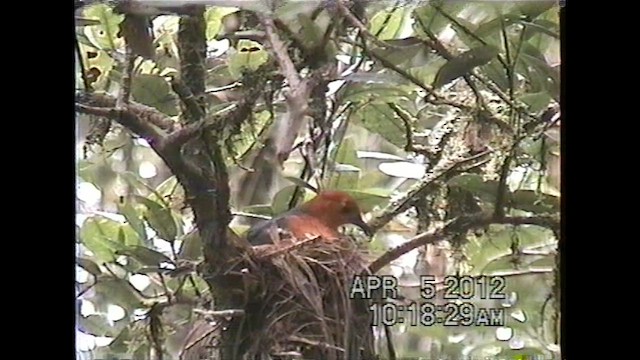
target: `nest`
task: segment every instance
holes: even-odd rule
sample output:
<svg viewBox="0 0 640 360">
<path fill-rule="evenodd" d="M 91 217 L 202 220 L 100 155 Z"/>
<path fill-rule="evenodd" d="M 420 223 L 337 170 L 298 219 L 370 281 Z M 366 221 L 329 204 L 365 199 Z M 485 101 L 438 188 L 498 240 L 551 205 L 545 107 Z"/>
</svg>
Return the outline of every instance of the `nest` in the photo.
<svg viewBox="0 0 640 360">
<path fill-rule="evenodd" d="M 268 355 L 272 358 L 289 359 L 295 358 L 314 359 L 373 359 L 373 336 L 367 300 L 350 299 L 349 292 L 353 277 L 367 271 L 367 261 L 351 239 L 341 238 L 330 241 L 317 237 L 299 241 L 284 240 L 274 245 L 256 246 L 244 271 L 245 290 L 248 290 L 243 333 L 247 359 Z"/>
</svg>

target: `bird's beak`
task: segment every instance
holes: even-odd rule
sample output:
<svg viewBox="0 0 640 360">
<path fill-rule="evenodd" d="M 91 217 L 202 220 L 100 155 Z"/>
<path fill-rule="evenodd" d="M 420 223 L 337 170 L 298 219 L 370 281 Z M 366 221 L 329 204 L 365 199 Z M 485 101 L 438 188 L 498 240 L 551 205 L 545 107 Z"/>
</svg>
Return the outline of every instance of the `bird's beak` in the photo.
<svg viewBox="0 0 640 360">
<path fill-rule="evenodd" d="M 362 219 L 361 215 L 357 215 L 357 217 L 351 221 L 352 224 L 357 226 L 361 228 L 367 236 L 372 237 L 373 237 L 374 233 L 373 229 Z"/>
</svg>

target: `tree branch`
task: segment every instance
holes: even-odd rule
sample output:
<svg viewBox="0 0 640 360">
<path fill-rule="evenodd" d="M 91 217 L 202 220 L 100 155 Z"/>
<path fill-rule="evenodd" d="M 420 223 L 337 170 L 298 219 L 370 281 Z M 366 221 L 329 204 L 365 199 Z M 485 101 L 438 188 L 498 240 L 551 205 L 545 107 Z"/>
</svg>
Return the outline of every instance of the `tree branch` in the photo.
<svg viewBox="0 0 640 360">
<path fill-rule="evenodd" d="M 303 120 L 308 111 L 308 105 L 307 101 L 309 97 L 311 88 L 307 80 L 301 78 L 296 69 L 292 60 L 288 55 L 286 47 L 276 32 L 276 26 L 273 19 L 267 16 L 258 16 L 265 29 L 266 37 L 275 58 L 279 65 L 281 71 L 288 83 L 289 89 L 286 99 L 287 107 L 287 120 L 277 122 L 274 129 L 276 138 L 274 142 L 277 159 L 281 163 L 288 158 L 289 154 L 302 126 Z"/>
<path fill-rule="evenodd" d="M 133 105 L 128 105 L 120 111 L 115 108 L 96 107 L 85 105 L 81 103 L 76 103 L 75 107 L 78 112 L 107 118 L 116 121 L 136 134 L 148 141 L 150 145 L 158 147 L 163 147 L 166 133 L 151 123 L 144 120 L 150 116 L 154 114 L 146 114 L 147 109 L 140 108 Z M 149 116 L 144 116 L 145 114 Z"/>
<path fill-rule="evenodd" d="M 556 215 L 541 215 L 528 217 L 522 216 L 517 216 L 497 218 L 492 214 L 488 213 L 478 214 L 458 217 L 448 222 L 440 228 L 417 235 L 405 243 L 388 251 L 370 264 L 369 269 L 370 273 L 375 273 L 394 260 L 416 248 L 443 240 L 455 234 L 463 233 L 471 229 L 492 224 L 527 225 L 534 225 L 554 229 L 559 228 L 560 217 Z"/>
<path fill-rule="evenodd" d="M 415 184 L 399 199 L 391 202 L 376 216 L 369 222 L 369 225 L 375 232 L 390 221 L 397 215 L 408 209 L 411 203 L 411 200 L 419 196 L 436 182 L 459 171 L 476 167 L 486 162 L 486 157 L 494 151 L 488 150 L 481 153 L 454 162 L 448 161 L 441 161 L 442 165 L 439 164 L 433 167 L 431 171 L 427 172 L 423 178 Z"/>
</svg>

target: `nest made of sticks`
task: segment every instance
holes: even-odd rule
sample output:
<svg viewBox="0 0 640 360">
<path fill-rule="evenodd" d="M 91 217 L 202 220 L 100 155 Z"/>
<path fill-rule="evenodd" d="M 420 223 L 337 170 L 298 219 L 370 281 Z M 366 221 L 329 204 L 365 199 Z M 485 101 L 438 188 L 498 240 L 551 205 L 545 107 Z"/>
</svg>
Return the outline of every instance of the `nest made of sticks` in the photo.
<svg viewBox="0 0 640 360">
<path fill-rule="evenodd" d="M 254 285 L 245 287 L 249 292 L 245 308 L 246 315 L 244 320 L 246 353 L 249 358 L 267 354 L 274 358 L 298 358 L 347 359 L 372 358 L 373 342 L 370 317 L 366 300 L 350 299 L 349 292 L 354 276 L 365 273 L 368 264 L 364 256 L 351 239 L 345 237 L 331 240 L 316 237 L 303 240 L 286 239 L 275 244 L 256 247 L 246 263 L 245 283 Z"/>
</svg>

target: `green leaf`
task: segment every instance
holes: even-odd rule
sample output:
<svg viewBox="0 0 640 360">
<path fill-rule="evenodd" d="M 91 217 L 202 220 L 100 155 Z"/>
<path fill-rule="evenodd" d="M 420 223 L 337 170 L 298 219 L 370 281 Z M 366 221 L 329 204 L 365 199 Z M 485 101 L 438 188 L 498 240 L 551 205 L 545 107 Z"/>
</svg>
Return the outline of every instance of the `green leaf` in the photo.
<svg viewBox="0 0 640 360">
<path fill-rule="evenodd" d="M 551 100 L 551 96 L 547 92 L 543 92 L 531 93 L 522 95 L 519 99 L 529 106 L 529 111 L 532 113 L 536 113 L 542 110 L 546 109 Z"/>
<path fill-rule="evenodd" d="M 130 246 L 139 245 L 143 243 L 139 236 L 136 232 L 130 225 L 126 224 L 121 224 L 118 230 L 118 243 L 119 243 L 125 246 Z"/>
<path fill-rule="evenodd" d="M 521 1 L 515 3 L 515 7 L 519 13 L 529 18 L 530 19 L 534 19 L 550 9 L 555 6 L 556 6 L 557 2 L 553 0 L 541 0 L 539 1 Z"/>
<path fill-rule="evenodd" d="M 94 46 L 100 49 L 109 50 L 116 50 L 122 45 L 122 39 L 117 37 L 119 30 L 119 25 L 125 17 L 119 14 L 115 14 L 110 6 L 103 4 L 96 4 L 98 5 L 89 6 L 84 9 L 84 18 L 97 20 L 101 23 L 98 25 L 85 27 L 85 34 Z"/>
<path fill-rule="evenodd" d="M 359 102 L 368 103 L 385 104 L 389 102 L 394 102 L 403 98 L 407 98 L 410 94 L 400 86 L 396 85 L 380 84 L 372 84 L 352 83 L 348 85 L 344 95 L 344 101 L 349 101 L 357 103 Z"/>
<path fill-rule="evenodd" d="M 250 206 L 244 207 L 242 211 L 245 212 L 253 214 L 268 216 L 273 216 L 273 211 L 271 205 L 252 205 Z"/>
<path fill-rule="evenodd" d="M 238 42 L 237 51 L 230 56 L 228 60 L 229 68 L 230 73 L 237 79 L 241 76 L 243 71 L 249 71 L 256 70 L 267 61 L 269 56 L 261 44 L 253 41 L 243 39 Z"/>
<path fill-rule="evenodd" d="M 156 193 L 161 195 L 163 200 L 167 197 L 171 195 L 175 195 L 177 194 L 179 198 L 184 192 L 181 186 L 178 182 L 175 176 L 171 176 L 156 187 Z M 159 199 L 153 199 L 156 200 L 161 200 Z"/>
<path fill-rule="evenodd" d="M 333 189 L 345 190 L 350 189 L 357 189 L 359 181 L 361 169 L 352 165 L 340 164 L 338 162 L 333 170 L 330 178 L 328 184 L 328 188 Z"/>
<path fill-rule="evenodd" d="M 87 258 L 84 258 L 80 257 L 75 259 L 78 265 L 91 274 L 95 276 L 101 275 L 103 273 L 102 272 L 98 265 L 93 261 Z"/>
<path fill-rule="evenodd" d="M 296 177 L 288 176 L 284 176 L 285 179 L 296 185 L 300 187 L 300 188 L 307 189 L 315 193 L 318 193 L 318 189 L 317 189 L 313 186 L 307 182 L 302 179 Z"/>
<path fill-rule="evenodd" d="M 438 72 L 434 81 L 433 86 L 435 89 L 445 85 L 458 78 L 467 74 L 476 67 L 489 63 L 492 59 L 498 55 L 498 49 L 492 46 L 486 45 L 473 48 L 449 60 Z"/>
<path fill-rule="evenodd" d="M 501 272 L 515 269 L 514 258 L 510 255 L 506 255 L 490 261 L 487 265 L 484 266 L 482 270 L 482 274 L 488 275 L 493 273 L 497 273 Z"/>
<path fill-rule="evenodd" d="M 554 268 L 556 264 L 555 259 L 553 255 L 548 255 L 534 261 L 528 264 L 529 269 L 530 268 Z"/>
<path fill-rule="evenodd" d="M 321 44 L 324 32 L 311 18 L 308 14 L 300 13 L 297 15 L 297 19 L 300 25 L 301 25 L 300 34 L 303 40 L 304 46 L 308 49 L 313 49 Z"/>
<path fill-rule="evenodd" d="M 538 193 L 532 190 L 516 190 L 512 195 L 509 202 L 509 205 L 515 208 L 536 213 L 546 213 L 559 211 L 560 207 L 560 199 L 548 194 Z"/>
<path fill-rule="evenodd" d="M 118 255 L 122 255 L 129 256 L 137 260 L 142 264 L 146 266 L 159 266 L 161 262 L 174 263 L 171 259 L 165 255 L 159 252 L 149 248 L 142 246 L 131 246 L 124 249 L 115 252 Z"/>
<path fill-rule="evenodd" d="M 173 93 L 169 84 L 164 78 L 158 75 L 148 74 L 139 74 L 133 78 L 131 89 L 131 95 L 136 101 L 143 104 L 154 108 L 170 116 L 175 116 L 179 114 L 177 98 Z"/>
<path fill-rule="evenodd" d="M 294 192 L 297 186 L 287 186 L 282 189 L 274 196 L 272 204 L 274 214 L 280 214 L 289 210 L 289 204 L 292 198 Z"/>
<path fill-rule="evenodd" d="M 357 190 L 346 190 L 357 202 L 362 212 L 369 212 L 376 206 L 382 205 L 388 201 L 392 191 L 391 189 L 379 188 L 367 188 L 369 189 Z"/>
<path fill-rule="evenodd" d="M 423 66 L 427 64 L 435 58 L 430 54 L 430 49 L 421 43 L 416 45 L 403 46 L 402 48 L 395 47 L 377 48 L 370 50 L 376 55 L 397 66 L 408 69 Z M 406 39 L 400 39 L 398 40 L 388 40 L 385 42 L 402 41 Z"/>
<path fill-rule="evenodd" d="M 145 220 L 149 223 L 149 225 L 157 234 L 161 238 L 170 242 L 174 242 L 178 233 L 175 219 L 172 214 L 171 209 L 141 196 L 136 196 L 135 198 L 146 206 L 147 210 L 144 216 Z"/>
<path fill-rule="evenodd" d="M 131 227 L 136 233 L 140 242 L 143 242 L 147 240 L 146 232 L 142 218 L 138 213 L 136 209 L 132 206 L 130 202 L 125 202 L 124 204 L 120 203 L 118 205 L 118 212 L 124 216 Z"/>
<path fill-rule="evenodd" d="M 479 37 L 488 40 L 485 38 L 495 35 L 500 35 L 502 28 L 503 24 L 507 28 L 515 23 L 519 20 L 521 16 L 517 14 L 503 14 L 505 15 L 500 15 L 489 21 L 480 24 L 474 33 Z"/>
<path fill-rule="evenodd" d="M 298 14 L 311 14 L 317 5 L 314 1 L 287 1 L 275 10 L 275 16 L 286 24 L 290 25 L 290 26 L 294 24 L 288 24 L 293 22 L 298 19 Z"/>
<path fill-rule="evenodd" d="M 391 13 L 388 11 L 382 11 L 373 16 L 369 24 L 369 30 L 372 34 L 377 35 L 379 39 L 383 40 L 394 39 L 401 35 L 404 29 L 406 22 L 411 20 L 412 9 L 407 7 L 398 7 Z"/>
<path fill-rule="evenodd" d="M 520 23 L 527 26 L 526 34 L 523 39 L 528 40 L 534 35 L 538 33 L 544 34 L 556 39 L 560 40 L 559 29 L 559 25 L 556 23 L 548 20 L 542 19 L 537 19 L 532 22 L 520 21 Z"/>
<path fill-rule="evenodd" d="M 84 245 L 92 252 L 99 261 L 104 262 L 109 262 L 114 260 L 115 250 L 121 248 L 121 244 L 117 242 L 119 232 L 121 227 L 120 223 L 101 216 L 95 216 L 86 219 L 80 232 L 80 236 Z"/>
<path fill-rule="evenodd" d="M 454 177 L 448 182 L 449 186 L 459 187 L 466 190 L 470 191 L 483 200 L 493 202 L 495 199 L 498 187 L 498 182 L 493 180 L 485 181 L 481 175 L 471 174 L 463 174 Z"/>
<path fill-rule="evenodd" d="M 418 33 L 425 36 L 423 30 L 422 26 L 425 26 L 431 33 L 438 34 L 447 27 L 451 25 L 451 21 L 441 14 L 433 5 L 430 1 L 429 5 L 421 6 L 415 10 L 414 15 L 417 21 L 415 27 L 419 30 Z M 468 2 L 446 1 L 440 3 L 440 7 L 444 13 L 455 16 L 463 10 L 468 7 L 469 3 Z"/>
<path fill-rule="evenodd" d="M 112 336 L 114 333 L 114 329 L 108 320 L 106 316 L 97 314 L 92 314 L 85 317 L 80 317 L 80 325 L 83 330 L 87 333 L 96 336 Z"/>
<path fill-rule="evenodd" d="M 357 156 L 357 152 L 355 146 L 355 142 L 352 137 L 345 137 L 341 143 L 334 158 L 335 163 L 347 164 L 355 166 L 359 166 L 359 161 Z"/>
<path fill-rule="evenodd" d="M 483 68 L 483 72 L 492 82 L 496 83 L 501 90 L 507 92 L 510 87 L 509 80 L 507 76 L 504 68 L 497 59 L 493 60 Z M 521 61 L 517 63 L 519 68 L 524 65 Z"/>
<path fill-rule="evenodd" d="M 236 12 L 240 9 L 232 7 L 210 7 L 205 11 L 206 31 L 206 37 L 207 41 L 214 40 L 219 33 L 222 27 L 223 22 L 223 18 L 228 15 Z"/>
<path fill-rule="evenodd" d="M 156 201 L 162 204 L 163 206 L 167 207 L 170 205 L 166 201 L 164 196 L 157 191 L 157 190 L 150 186 L 136 173 L 128 171 L 124 173 L 119 174 L 124 180 L 128 184 L 134 188 L 141 191 L 145 190 L 153 194 L 156 197 L 151 201 Z"/>
<path fill-rule="evenodd" d="M 352 115 L 354 123 L 359 124 L 371 132 L 379 135 L 394 145 L 403 148 L 405 144 L 405 130 L 403 122 L 387 104 L 367 104 Z"/>
<path fill-rule="evenodd" d="M 398 51 L 397 47 L 411 47 L 417 45 L 422 45 L 423 43 L 418 37 L 412 36 L 404 38 L 400 39 L 394 39 L 386 40 L 385 43 L 389 44 L 396 48 L 394 51 Z"/>
<path fill-rule="evenodd" d="M 137 295 L 133 291 L 132 286 L 126 281 L 122 279 L 116 279 L 111 277 L 107 277 L 99 280 L 97 284 L 94 287 L 97 296 L 107 302 L 113 304 L 120 306 L 130 313 L 131 312 L 142 305 L 140 300 Z"/>
<path fill-rule="evenodd" d="M 199 235 L 198 231 L 194 230 L 184 236 L 179 254 L 180 259 L 194 260 L 198 260 L 202 255 L 202 246 L 201 239 Z"/>
<path fill-rule="evenodd" d="M 100 21 L 95 19 L 90 19 L 79 17 L 75 17 L 75 26 L 80 27 L 88 26 L 99 25 L 100 23 Z"/>
</svg>

